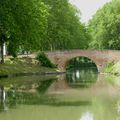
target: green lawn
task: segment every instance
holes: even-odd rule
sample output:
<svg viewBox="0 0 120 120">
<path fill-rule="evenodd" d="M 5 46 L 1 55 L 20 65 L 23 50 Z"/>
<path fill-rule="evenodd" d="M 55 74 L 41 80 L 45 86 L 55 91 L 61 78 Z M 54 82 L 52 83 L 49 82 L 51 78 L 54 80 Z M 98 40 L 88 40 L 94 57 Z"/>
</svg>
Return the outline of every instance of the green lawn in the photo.
<svg viewBox="0 0 120 120">
<path fill-rule="evenodd" d="M 7 75 L 19 73 L 37 73 L 35 72 L 39 73 L 38 72 L 42 73 L 47 72 L 55 72 L 56 70 L 52 68 L 49 68 L 43 67 L 34 59 L 29 58 L 25 57 L 27 58 L 21 58 L 13 60 L 15 59 L 9 59 L 5 60 L 5 63 L 4 64 L 0 64 L 0 75 L 4 75 L 8 74 Z"/>
</svg>

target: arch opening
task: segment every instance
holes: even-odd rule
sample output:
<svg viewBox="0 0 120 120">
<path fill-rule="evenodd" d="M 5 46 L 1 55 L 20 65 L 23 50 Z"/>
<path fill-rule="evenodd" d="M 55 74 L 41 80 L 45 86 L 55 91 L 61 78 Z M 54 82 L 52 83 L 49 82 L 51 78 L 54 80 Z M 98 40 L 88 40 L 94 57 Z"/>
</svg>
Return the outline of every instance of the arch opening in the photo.
<svg viewBox="0 0 120 120">
<path fill-rule="evenodd" d="M 67 62 L 66 66 L 66 70 L 73 68 L 82 68 L 80 67 L 89 68 L 87 67 L 92 68 L 96 68 L 97 72 L 98 71 L 97 64 L 91 59 L 87 57 L 81 56 L 79 57 L 77 57 L 73 58 Z"/>
<path fill-rule="evenodd" d="M 98 73 L 98 69 L 96 63 L 92 60 L 86 57 L 76 57 L 72 59 L 67 63 L 66 69 L 67 71 L 66 78 L 67 82 L 70 87 L 75 87 L 84 88 L 89 87 L 97 81 Z"/>
</svg>

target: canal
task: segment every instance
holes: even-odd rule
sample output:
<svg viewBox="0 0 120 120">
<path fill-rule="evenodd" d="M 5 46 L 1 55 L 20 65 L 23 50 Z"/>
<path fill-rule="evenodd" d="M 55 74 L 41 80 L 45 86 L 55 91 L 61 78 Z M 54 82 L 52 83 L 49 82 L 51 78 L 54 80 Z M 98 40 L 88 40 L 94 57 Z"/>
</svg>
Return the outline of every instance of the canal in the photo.
<svg viewBox="0 0 120 120">
<path fill-rule="evenodd" d="M 66 74 L 61 75 L 57 76 L 53 75 L 45 76 L 35 76 L 13 77 L 4 79 L 0 79 L 0 115 L 0 120 L 120 120 L 120 80 L 115 77 L 108 75 L 98 74 L 97 69 L 93 67 L 86 68 L 77 68 L 69 69 Z"/>
</svg>

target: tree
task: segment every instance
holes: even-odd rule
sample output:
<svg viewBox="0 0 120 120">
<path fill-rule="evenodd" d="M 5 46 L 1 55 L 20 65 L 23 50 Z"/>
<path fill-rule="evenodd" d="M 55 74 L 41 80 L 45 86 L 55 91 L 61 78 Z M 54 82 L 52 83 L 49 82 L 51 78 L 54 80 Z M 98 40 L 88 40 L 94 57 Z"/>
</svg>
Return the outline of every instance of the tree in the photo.
<svg viewBox="0 0 120 120">
<path fill-rule="evenodd" d="M 0 48 L 3 48 L 3 44 L 6 42 L 8 46 L 9 50 L 9 54 L 10 53 L 13 55 L 17 54 L 17 53 L 19 49 L 26 50 L 34 50 L 38 49 L 42 46 L 41 44 L 44 39 L 45 31 L 47 22 L 47 18 L 46 20 L 48 14 L 47 10 L 47 6 L 40 0 L 1 0 L 0 7 L 0 44 L 2 47 Z M 3 57 L 3 50 L 1 53 Z M 3 58 L 2 56 L 2 61 L 4 61 Z"/>
<path fill-rule="evenodd" d="M 92 19 L 91 21 L 90 19 L 89 26 L 89 30 L 91 34 L 92 38 L 92 40 L 90 46 L 90 47 L 100 49 L 120 49 L 120 1 L 118 0 L 112 0 L 112 2 L 108 3 L 101 9 L 99 9 Z"/>
<path fill-rule="evenodd" d="M 85 25 L 80 22 L 80 11 L 74 6 L 70 4 L 68 0 L 43 0 L 49 7 L 48 25 L 47 29 L 46 30 L 47 32 L 45 41 L 46 47 L 45 49 L 52 50 L 72 49 L 75 48 L 86 48 L 88 47 L 88 43 L 89 37 L 87 30 L 85 27 Z"/>
<path fill-rule="evenodd" d="M 86 48 L 88 47 L 89 39 L 89 35 L 85 25 L 80 22 L 80 13 L 76 8 L 76 7 L 70 4 L 68 0 L 1 0 L 0 9 L 0 44 L 2 49 L 5 42 L 6 43 L 8 47 L 8 51 L 10 55 L 11 54 L 15 57 L 16 57 L 18 52 L 23 50 L 27 51 L 46 50 L 58 50 L 65 49 L 82 48 Z M 3 49 L 2 51 L 2 57 L 3 55 Z"/>
</svg>

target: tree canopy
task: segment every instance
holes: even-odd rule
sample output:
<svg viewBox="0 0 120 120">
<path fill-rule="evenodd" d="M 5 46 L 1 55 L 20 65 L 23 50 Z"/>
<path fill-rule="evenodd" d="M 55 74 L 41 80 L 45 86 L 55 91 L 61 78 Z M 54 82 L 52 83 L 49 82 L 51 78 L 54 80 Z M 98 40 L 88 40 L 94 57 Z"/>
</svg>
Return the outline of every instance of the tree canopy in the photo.
<svg viewBox="0 0 120 120">
<path fill-rule="evenodd" d="M 44 1 L 49 7 L 48 28 L 47 26 L 47 30 L 46 39 L 44 42 L 46 42 L 48 46 L 47 45 L 47 49 L 52 50 L 60 49 L 65 49 L 82 48 L 86 48 L 88 47 L 88 43 L 89 37 L 87 30 L 85 27 L 85 25 L 80 22 L 80 11 L 74 6 L 70 4 L 68 0 L 44 0 Z"/>
<path fill-rule="evenodd" d="M 0 36 L 5 36 L 4 39 L 0 39 L 1 43 L 7 42 L 8 48 L 9 48 L 9 52 L 14 53 L 12 52 L 17 52 L 17 50 L 21 48 L 24 49 L 28 50 L 33 49 L 38 49 L 41 45 L 42 47 L 41 42 L 44 38 L 44 33 L 47 21 L 46 22 L 46 18 L 48 14 L 47 10 L 47 6 L 40 0 L 1 0 L 0 7 Z"/>
<path fill-rule="evenodd" d="M 112 0 L 112 2 L 105 4 L 103 8 L 99 9 L 92 19 L 91 21 L 90 19 L 89 26 L 89 30 L 91 34 L 92 38 L 91 40 L 92 40 L 90 44 L 90 47 L 97 49 L 120 49 L 120 0 Z"/>
<path fill-rule="evenodd" d="M 84 48 L 83 49 L 88 47 L 89 39 L 89 34 L 85 26 L 85 25 L 80 22 L 80 11 L 74 6 L 69 3 L 69 0 L 1 0 L 0 9 L 0 44 L 3 48 L 4 43 L 6 43 L 7 44 L 8 52 L 14 56 L 16 56 L 19 50 L 20 51 L 24 51 L 51 50 L 58 50 L 67 49 Z M 3 54 L 3 50 L 2 51 Z"/>
</svg>

